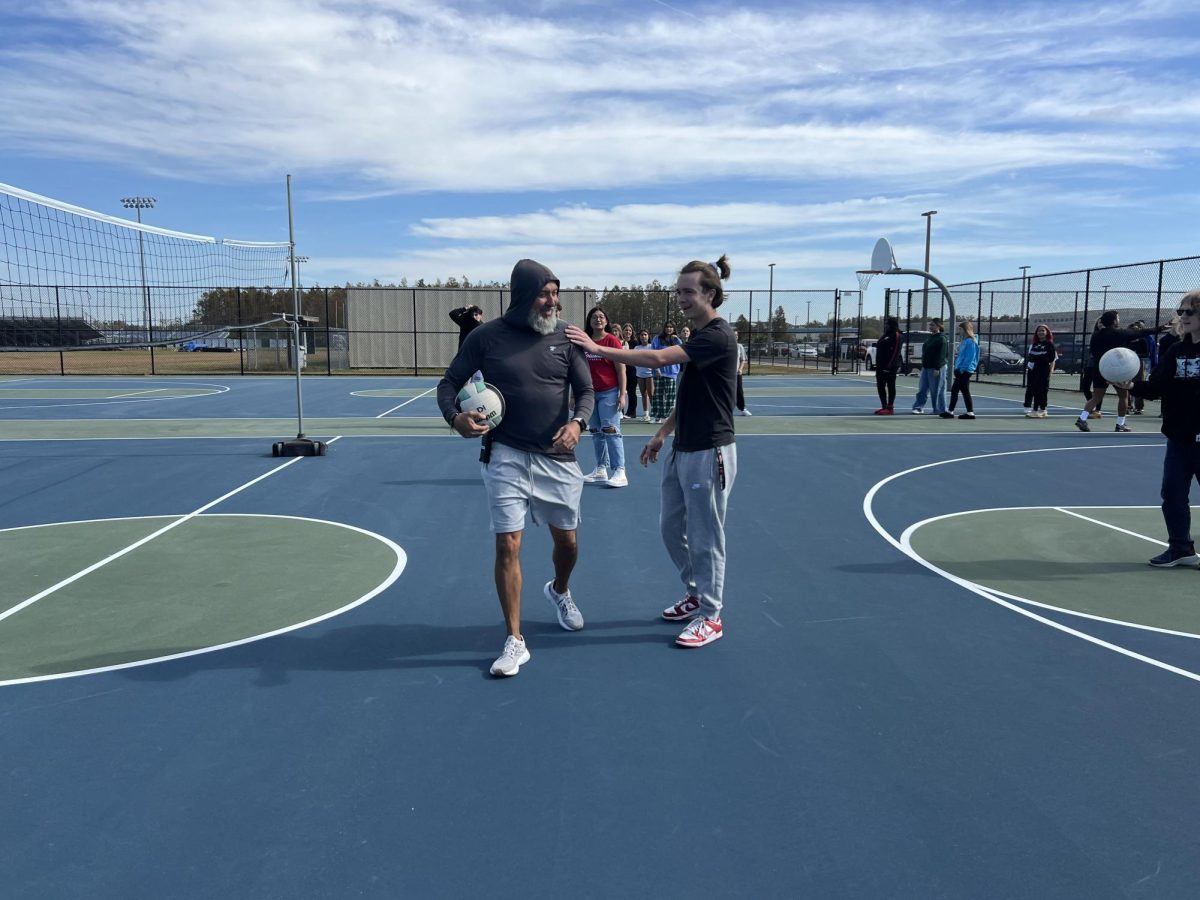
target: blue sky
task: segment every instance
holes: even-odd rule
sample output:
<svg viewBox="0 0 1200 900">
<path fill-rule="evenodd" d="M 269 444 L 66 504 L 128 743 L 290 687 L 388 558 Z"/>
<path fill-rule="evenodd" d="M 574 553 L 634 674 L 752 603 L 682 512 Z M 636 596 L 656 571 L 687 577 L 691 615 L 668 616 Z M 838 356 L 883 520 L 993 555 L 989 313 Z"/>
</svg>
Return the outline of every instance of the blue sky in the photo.
<svg viewBox="0 0 1200 900">
<path fill-rule="evenodd" d="M 27 13 L 0 11 L 0 182 L 118 216 L 122 195 L 153 195 L 159 202 L 145 220 L 165 228 L 244 240 L 286 240 L 285 173 L 293 174 L 298 252 L 309 256 L 303 283 L 457 277 L 505 280 L 515 259 L 528 255 L 550 264 L 566 285 L 607 286 L 669 279 L 684 261 L 728 253 L 735 266 L 731 289 L 765 289 L 773 261 L 776 288 L 853 288 L 878 236 L 890 238 L 902 266 L 922 266 L 925 210 L 935 209 L 932 270 L 949 283 L 1101 265 L 1198 254 L 1199 15 L 1194 0 L 1025 3 L 885 3 L 511 2 L 505 3 L 362 0 L 44 0 Z M 881 303 L 878 278 L 867 307 Z"/>
</svg>

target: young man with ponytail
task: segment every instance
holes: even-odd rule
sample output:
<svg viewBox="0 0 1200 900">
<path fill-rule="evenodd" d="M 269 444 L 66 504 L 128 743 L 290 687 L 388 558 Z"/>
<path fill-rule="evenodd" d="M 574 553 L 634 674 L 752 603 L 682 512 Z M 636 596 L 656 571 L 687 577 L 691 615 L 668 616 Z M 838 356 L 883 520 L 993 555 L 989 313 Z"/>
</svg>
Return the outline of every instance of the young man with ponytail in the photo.
<svg viewBox="0 0 1200 900">
<path fill-rule="evenodd" d="M 714 263 L 693 260 L 681 268 L 673 294 L 693 333 L 686 345 L 647 350 L 622 350 L 596 345 L 585 332 L 573 326 L 567 328 L 567 337 L 588 352 L 598 354 L 616 362 L 656 368 L 673 365 L 683 365 L 675 407 L 641 453 L 642 465 L 656 462 L 668 436 L 675 434 L 663 473 L 660 529 L 668 554 L 678 570 L 686 592 L 684 598 L 661 612 L 667 621 L 690 621 L 674 642 L 679 646 L 697 649 L 723 637 L 722 611 L 725 570 L 725 540 L 724 523 L 728 499 L 738 468 L 733 420 L 738 367 L 737 340 L 733 327 L 716 313 L 724 299 L 721 281 L 729 278 L 731 269 L 724 254 Z"/>
</svg>

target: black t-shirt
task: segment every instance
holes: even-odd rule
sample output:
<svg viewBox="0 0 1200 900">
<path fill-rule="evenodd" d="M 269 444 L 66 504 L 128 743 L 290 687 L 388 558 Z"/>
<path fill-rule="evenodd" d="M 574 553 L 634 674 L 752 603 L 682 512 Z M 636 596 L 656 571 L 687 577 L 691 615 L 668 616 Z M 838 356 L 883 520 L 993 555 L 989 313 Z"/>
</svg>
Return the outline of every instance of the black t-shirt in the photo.
<svg viewBox="0 0 1200 900">
<path fill-rule="evenodd" d="M 735 438 L 733 416 L 736 395 L 738 359 L 736 334 L 727 321 L 718 317 L 694 333 L 683 348 L 689 357 L 679 381 L 677 398 L 674 449 L 686 452 L 700 451 L 733 444 Z"/>
</svg>

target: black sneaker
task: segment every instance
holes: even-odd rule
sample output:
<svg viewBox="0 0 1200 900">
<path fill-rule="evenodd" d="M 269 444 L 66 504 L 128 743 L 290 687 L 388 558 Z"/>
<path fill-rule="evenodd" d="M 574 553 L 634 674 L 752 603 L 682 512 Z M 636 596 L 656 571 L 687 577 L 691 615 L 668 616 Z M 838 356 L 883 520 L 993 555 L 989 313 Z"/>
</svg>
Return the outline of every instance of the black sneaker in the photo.
<svg viewBox="0 0 1200 900">
<path fill-rule="evenodd" d="M 1074 424 L 1080 431 L 1085 432 L 1089 432 L 1090 428 L 1086 420 L 1080 419 L 1076 419 Z"/>
<path fill-rule="evenodd" d="M 1115 427 L 1115 432 L 1120 433 L 1131 433 L 1132 429 L 1125 425 L 1118 423 Z"/>
<path fill-rule="evenodd" d="M 946 419 L 950 419 L 954 418 L 953 413 L 949 412 L 943 412 L 938 414 L 939 418 Z"/>
<path fill-rule="evenodd" d="M 973 412 L 966 412 L 958 416 L 959 419 L 975 419 L 976 417 Z"/>
<path fill-rule="evenodd" d="M 1185 548 L 1176 548 L 1170 547 L 1162 553 L 1148 561 L 1151 566 L 1158 567 L 1173 567 L 1179 565 L 1185 565 L 1194 566 L 1200 563 L 1200 557 L 1196 553 L 1193 545 Z"/>
</svg>

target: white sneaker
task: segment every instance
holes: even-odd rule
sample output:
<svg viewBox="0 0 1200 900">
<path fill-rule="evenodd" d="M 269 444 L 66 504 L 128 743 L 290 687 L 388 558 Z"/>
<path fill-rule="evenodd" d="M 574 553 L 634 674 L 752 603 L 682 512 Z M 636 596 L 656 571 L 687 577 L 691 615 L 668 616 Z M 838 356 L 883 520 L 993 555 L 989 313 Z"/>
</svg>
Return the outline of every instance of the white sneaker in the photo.
<svg viewBox="0 0 1200 900">
<path fill-rule="evenodd" d="M 1035 417 L 1033 413 L 1034 411 L 1030 408 L 1024 408 L 1024 412 L 1025 416 L 1030 418 Z"/>
<path fill-rule="evenodd" d="M 607 480 L 607 486 L 611 488 L 618 488 L 628 486 L 628 480 L 624 468 L 615 468 L 613 475 Z"/>
<path fill-rule="evenodd" d="M 645 423 L 651 423 L 651 417 L 647 414 L 639 418 L 639 420 Z"/>
<path fill-rule="evenodd" d="M 589 483 L 595 483 L 606 482 L 608 478 L 607 468 L 598 466 L 589 474 L 583 477 L 584 482 Z"/>
<path fill-rule="evenodd" d="M 490 669 L 490 673 L 495 676 L 507 677 L 515 675 L 519 672 L 520 666 L 528 662 L 531 657 L 523 640 L 519 640 L 514 635 L 509 635 L 506 640 L 502 654 L 493 663 Z"/>
<path fill-rule="evenodd" d="M 736 410 L 735 414 L 739 416 L 750 416 L 753 414 L 747 409 L 742 409 L 740 410 Z"/>
<path fill-rule="evenodd" d="M 581 630 L 584 626 L 584 620 L 573 600 L 569 589 L 561 594 L 555 591 L 552 579 L 544 587 L 544 594 L 555 608 L 559 624 L 564 630 L 573 631 Z"/>
</svg>

